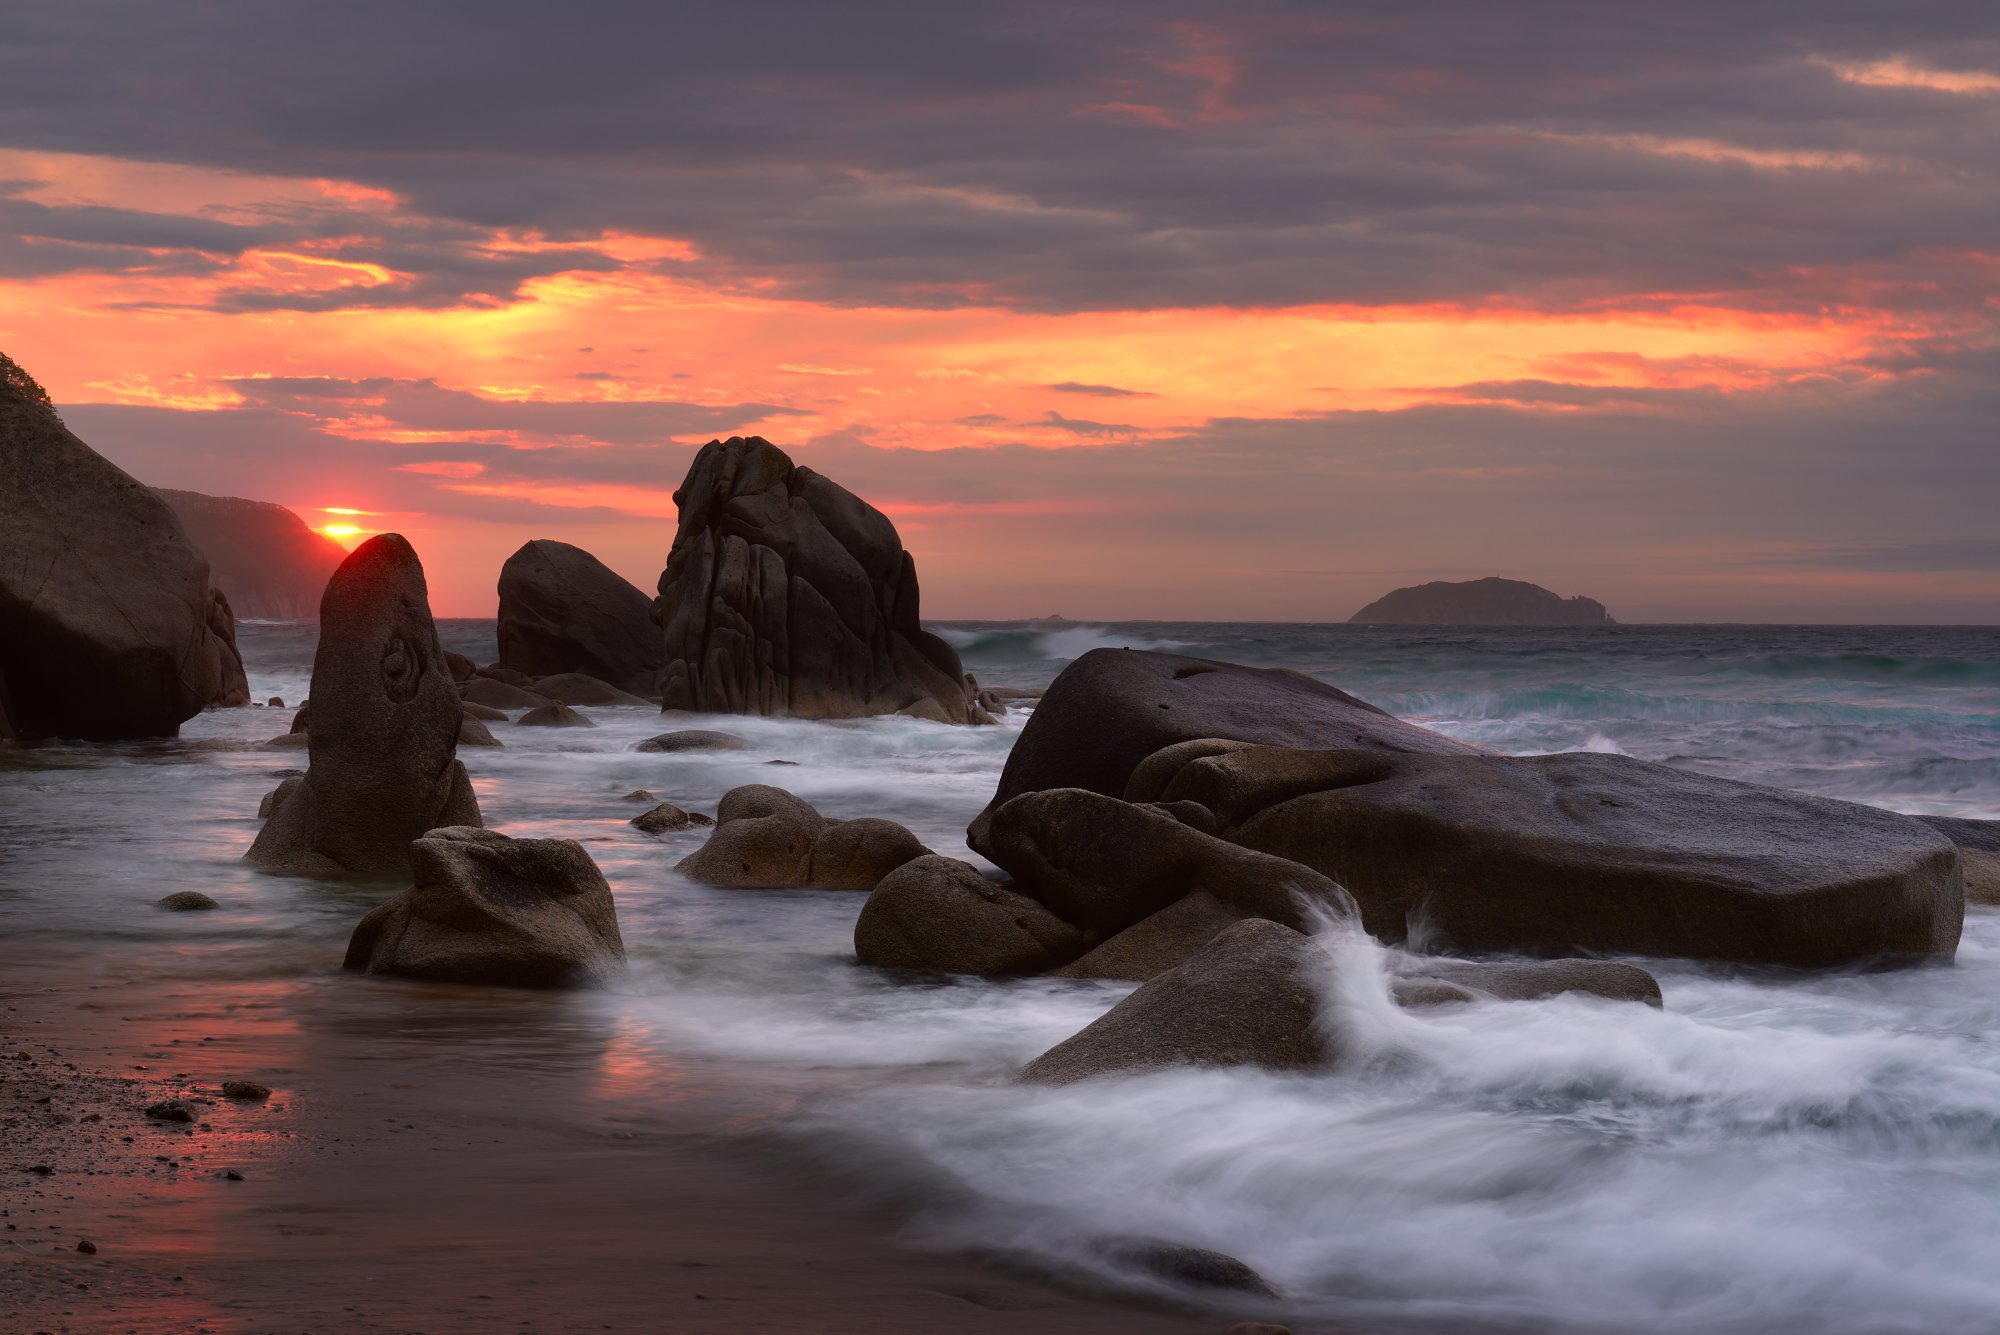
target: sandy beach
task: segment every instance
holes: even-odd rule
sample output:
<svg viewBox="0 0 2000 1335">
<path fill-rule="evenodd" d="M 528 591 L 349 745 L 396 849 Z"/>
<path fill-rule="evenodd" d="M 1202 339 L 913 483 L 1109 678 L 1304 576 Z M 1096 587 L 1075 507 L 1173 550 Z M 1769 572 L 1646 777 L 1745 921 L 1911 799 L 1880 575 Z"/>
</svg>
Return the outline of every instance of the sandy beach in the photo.
<svg viewBox="0 0 2000 1335">
<path fill-rule="evenodd" d="M 302 1029 L 280 988 L 134 987 L 47 970 L 10 969 L 3 995 L 6 1243 L 0 1293 L 8 1331 L 229 1332 L 914 1332 L 1190 1332 L 1219 1330 L 1228 1320 L 1138 1307 L 992 1265 L 915 1249 L 887 1211 L 840 1203 L 723 1144 L 722 1130 L 769 1113 L 699 1068 L 676 1073 L 677 1098 L 620 1116 L 586 1113 L 577 1092 L 615 1075 L 602 1050 L 556 1049 L 573 1035 L 553 1027 L 534 1067 L 485 1067 L 444 1054 L 437 1041 L 494 1024 L 530 1029 L 553 1002 L 528 992 L 485 997 L 442 989 L 404 1031 L 384 1036 L 335 1023 Z M 199 1111 L 193 1126 L 147 1119 L 145 1106 L 179 1097 Z M 234 1102 L 219 1094 L 224 1080 L 268 1082 L 268 1102 Z"/>
</svg>

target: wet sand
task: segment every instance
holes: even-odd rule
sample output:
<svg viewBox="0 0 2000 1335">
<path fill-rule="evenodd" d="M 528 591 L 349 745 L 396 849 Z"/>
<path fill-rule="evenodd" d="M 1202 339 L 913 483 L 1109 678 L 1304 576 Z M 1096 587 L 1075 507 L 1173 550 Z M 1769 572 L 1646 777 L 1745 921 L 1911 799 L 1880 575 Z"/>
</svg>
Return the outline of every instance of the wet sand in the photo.
<svg viewBox="0 0 2000 1335">
<path fill-rule="evenodd" d="M 921 1251 L 882 1210 L 842 1200 L 742 1147 L 788 1099 L 782 1091 L 736 1086 L 704 1066 L 623 1070 L 616 1043 L 578 1042 L 575 1028 L 543 1021 L 564 1014 L 561 999 L 449 989 L 384 989 L 357 979 L 136 987 L 103 977 L 77 980 L 58 963 L 9 968 L 0 988 L 1 1209 L 6 1209 L 0 1299 L 7 1331 L 270 1332 L 1213 1332 L 1250 1313 L 1153 1311 L 963 1257 Z M 344 987 L 355 1005 L 308 1023 L 296 989 Z M 148 1120 L 142 1109 L 166 1097 L 190 1100 L 196 1125 Z M 218 1086 L 241 1078 L 273 1088 L 266 1102 L 229 1101 Z"/>
</svg>

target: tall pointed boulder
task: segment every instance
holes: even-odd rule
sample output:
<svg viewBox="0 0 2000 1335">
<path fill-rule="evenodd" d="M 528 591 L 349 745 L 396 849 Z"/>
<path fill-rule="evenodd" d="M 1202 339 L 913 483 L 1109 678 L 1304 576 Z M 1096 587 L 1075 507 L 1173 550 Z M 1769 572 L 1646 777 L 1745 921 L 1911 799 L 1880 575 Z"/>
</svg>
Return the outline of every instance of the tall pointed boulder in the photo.
<svg viewBox="0 0 2000 1335">
<path fill-rule="evenodd" d="M 406 538 L 384 533 L 360 545 L 335 572 L 323 595 L 312 682 L 308 773 L 274 793 L 270 817 L 245 860 L 270 870 L 312 875 L 391 875 L 409 871 L 411 842 L 434 828 L 482 824 L 468 775 L 455 753 L 463 708 L 433 623 L 422 564 Z"/>
</svg>

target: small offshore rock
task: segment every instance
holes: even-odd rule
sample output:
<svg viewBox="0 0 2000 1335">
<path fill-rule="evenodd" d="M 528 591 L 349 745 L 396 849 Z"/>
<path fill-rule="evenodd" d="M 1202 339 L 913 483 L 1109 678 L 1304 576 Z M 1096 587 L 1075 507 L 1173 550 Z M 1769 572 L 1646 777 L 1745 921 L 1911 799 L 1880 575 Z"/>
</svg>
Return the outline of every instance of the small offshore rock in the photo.
<svg viewBox="0 0 2000 1335">
<path fill-rule="evenodd" d="M 166 1100 L 146 1106 L 143 1113 L 147 1118 L 158 1121 L 176 1123 L 194 1123 L 197 1119 L 197 1114 L 189 1104 L 181 1100 Z"/>
<path fill-rule="evenodd" d="M 499 710 L 515 710 L 536 708 L 550 703 L 547 699 L 521 685 L 498 680 L 488 676 L 483 674 L 462 685 L 460 692 L 463 701 Z"/>
<path fill-rule="evenodd" d="M 211 910 L 219 908 L 218 902 L 211 897 L 201 892 L 187 890 L 170 894 L 156 901 L 157 906 L 170 911 L 188 911 Z"/>
<path fill-rule="evenodd" d="M 87 1239 L 81 1239 L 76 1243 L 75 1249 L 79 1254 L 94 1255 L 98 1250 L 94 1242 Z"/>
<path fill-rule="evenodd" d="M 515 721 L 517 726 L 535 726 L 568 728 L 595 727 L 595 723 L 566 704 L 559 702 L 550 703 L 530 710 Z"/>
<path fill-rule="evenodd" d="M 226 1180 L 235 1181 L 241 1181 L 245 1180 L 244 1175 L 234 1169 L 225 1171 L 224 1176 Z"/>
<path fill-rule="evenodd" d="M 574 706 L 651 706 L 653 702 L 593 676 L 579 672 L 566 672 L 538 678 L 529 688 L 549 699 Z"/>
<path fill-rule="evenodd" d="M 268 707 L 277 708 L 281 708 L 285 707 L 285 702 L 282 697 L 274 696 L 269 698 L 266 703 Z"/>
<path fill-rule="evenodd" d="M 233 1100 L 246 1101 L 262 1101 L 268 1099 L 272 1092 L 270 1088 L 260 1083 L 243 1080 L 231 1080 L 223 1083 L 221 1088 L 224 1096 Z"/>
<path fill-rule="evenodd" d="M 1113 1259 L 1171 1282 L 1204 1288 L 1230 1290 L 1274 1299 L 1281 1296 L 1257 1271 L 1237 1258 L 1221 1252 L 1180 1244 L 1142 1239 L 1117 1242 L 1106 1250 Z"/>
<path fill-rule="evenodd" d="M 638 743 L 634 750 L 642 752 L 720 751 L 748 749 L 751 744 L 741 736 L 714 730 L 689 729 L 663 733 Z"/>
<path fill-rule="evenodd" d="M 645 833 L 654 834 L 690 828 L 693 822 L 686 811 L 671 803 L 662 803 L 628 822 Z"/>
</svg>

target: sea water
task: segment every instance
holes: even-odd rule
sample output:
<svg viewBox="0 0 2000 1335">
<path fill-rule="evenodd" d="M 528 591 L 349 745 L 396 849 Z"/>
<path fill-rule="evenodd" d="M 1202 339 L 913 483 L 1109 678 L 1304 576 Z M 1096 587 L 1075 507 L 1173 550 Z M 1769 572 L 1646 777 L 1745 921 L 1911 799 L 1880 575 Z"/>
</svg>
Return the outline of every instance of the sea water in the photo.
<svg viewBox="0 0 2000 1335">
<path fill-rule="evenodd" d="M 1326 931 L 1325 1021 L 1361 1059 L 1333 1074 L 1183 1070 L 1048 1090 L 1008 1084 L 1012 1069 L 1113 1006 L 1129 987 L 1091 982 L 889 980 L 852 962 L 855 893 L 700 888 L 672 871 L 702 834 L 640 835 L 630 789 L 705 811 L 738 783 L 777 783 L 836 817 L 888 816 L 956 857 L 1027 715 L 1018 709 L 993 728 L 954 728 L 897 718 L 833 723 L 680 717 L 610 707 L 576 731 L 493 725 L 505 748 L 462 750 L 489 824 L 509 834 L 582 839 L 613 885 L 632 969 L 624 987 L 560 1000 L 563 1030 L 600 1068 L 568 1097 L 627 1118 L 669 1105 L 690 1062 L 740 1085 L 745 1114 L 726 1129 L 749 1152 L 901 1214 L 911 1240 L 1012 1256 L 1138 1291 L 1170 1290 L 1123 1267 L 1102 1240 L 1146 1236 L 1238 1256 L 1284 1292 L 1287 1319 L 1430 1331 L 1993 1332 L 2000 1321 L 2000 911 L 1973 908 L 1955 968 L 1800 976 L 1649 960 L 1666 993 L 1664 1010 L 1578 998 L 1403 1013 L 1387 1002 L 1384 948 L 1336 926 Z M 1676 627 L 1477 629 L 1155 623 L 1102 626 L 954 623 L 938 626 L 985 685 L 1039 686 L 1090 647 L 1155 648 L 1307 671 L 1416 722 L 1510 753 L 1600 750 L 1907 811 L 2000 818 L 2000 633 L 1988 628 Z M 176 741 L 0 751 L 0 949 L 101 977 L 255 995 L 294 1027 L 396 1025 L 452 1058 L 534 1069 L 541 1050 L 506 1026 L 422 1034 L 435 989 L 336 973 L 353 922 L 394 889 L 265 876 L 242 866 L 259 798 L 305 755 L 255 747 L 289 726 L 289 709 L 204 713 Z M 257 696 L 307 694 L 315 627 L 248 623 L 240 636 Z M 749 740 L 742 752 L 641 754 L 632 745 L 666 726 L 716 726 Z M 492 622 L 441 622 L 446 644 L 485 662 L 494 656 Z M 215 914 L 161 914 L 152 900 L 196 888 L 223 902 Z"/>
</svg>

